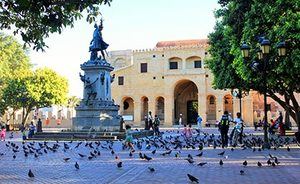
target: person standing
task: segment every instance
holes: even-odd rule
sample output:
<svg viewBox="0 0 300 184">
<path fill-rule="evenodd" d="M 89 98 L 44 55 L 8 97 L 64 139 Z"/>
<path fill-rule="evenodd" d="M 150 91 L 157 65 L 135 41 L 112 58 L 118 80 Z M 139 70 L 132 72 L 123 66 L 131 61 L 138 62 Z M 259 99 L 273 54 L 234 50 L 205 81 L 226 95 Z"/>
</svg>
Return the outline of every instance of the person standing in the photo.
<svg viewBox="0 0 300 184">
<path fill-rule="evenodd" d="M 132 152 L 134 152 L 133 138 L 132 133 L 131 127 L 130 125 L 126 125 L 125 127 L 126 131 L 125 144 L 125 145 L 129 147 Z"/>
<path fill-rule="evenodd" d="M 149 131 L 151 127 L 154 132 L 153 124 L 153 120 L 152 113 L 153 112 L 149 111 L 148 115 L 148 119 Z"/>
<path fill-rule="evenodd" d="M 197 123 L 197 126 L 199 131 L 201 132 L 202 126 L 202 119 L 200 115 L 198 113 L 197 121 L 196 119 Z"/>
<path fill-rule="evenodd" d="M 183 121 L 182 114 L 180 114 L 179 117 L 178 121 L 179 125 L 180 128 L 183 124 Z"/>
<path fill-rule="evenodd" d="M 145 126 L 145 130 L 149 130 L 148 117 L 146 114 L 144 117 Z"/>
<path fill-rule="evenodd" d="M 35 125 L 34 125 L 32 120 L 30 126 L 29 124 L 29 129 L 28 138 L 32 138 L 32 137 L 34 134 L 35 129 Z"/>
<path fill-rule="evenodd" d="M 232 120 L 228 113 L 228 111 L 224 111 L 224 113 L 221 118 L 219 124 L 219 128 L 221 136 L 222 146 L 223 148 L 228 146 L 228 136 L 229 124 Z"/>
<path fill-rule="evenodd" d="M 282 111 L 281 113 L 280 111 L 279 116 L 276 120 L 276 122 L 275 120 L 276 124 L 279 128 L 279 132 L 281 136 L 285 135 L 285 130 L 283 120 Z"/>
<path fill-rule="evenodd" d="M 0 135 L 1 141 L 5 141 L 6 135 L 6 127 L 5 126 L 1 126 L 1 130 Z"/>
<path fill-rule="evenodd" d="M 161 135 L 160 134 L 159 128 L 160 124 L 160 120 L 158 116 L 156 115 L 155 114 L 154 123 L 154 134 L 157 136 Z"/>
<path fill-rule="evenodd" d="M 237 130 L 235 129 L 240 129 L 239 140 L 240 143 L 242 143 L 243 126 L 243 121 L 241 117 L 241 113 L 239 112 L 235 115 L 237 116 L 233 121 L 233 122 L 235 125 L 232 131 L 231 132 L 230 136 L 230 140 L 231 142 L 235 131 Z"/>
<path fill-rule="evenodd" d="M 42 122 L 40 118 L 39 117 L 37 124 L 37 132 L 42 132 Z"/>
</svg>

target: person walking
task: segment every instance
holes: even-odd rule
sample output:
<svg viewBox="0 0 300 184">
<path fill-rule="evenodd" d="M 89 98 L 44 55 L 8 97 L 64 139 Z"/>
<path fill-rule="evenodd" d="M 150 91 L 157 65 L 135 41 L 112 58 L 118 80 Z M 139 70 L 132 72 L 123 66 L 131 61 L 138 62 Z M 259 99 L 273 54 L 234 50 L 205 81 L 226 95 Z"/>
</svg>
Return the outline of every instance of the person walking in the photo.
<svg viewBox="0 0 300 184">
<path fill-rule="evenodd" d="M 129 147 L 130 148 L 133 153 L 134 151 L 133 139 L 131 127 L 130 125 L 127 125 L 125 126 L 126 132 L 125 145 Z"/>
<path fill-rule="evenodd" d="M 42 132 L 42 122 L 40 118 L 39 117 L 37 124 L 37 132 Z"/>
<path fill-rule="evenodd" d="M 146 114 L 144 117 L 145 126 L 145 130 L 149 130 L 148 117 Z"/>
<path fill-rule="evenodd" d="M 224 113 L 221 118 L 219 122 L 219 128 L 221 136 L 222 146 L 223 148 L 228 146 L 228 136 L 229 124 L 232 120 L 228 113 L 228 111 L 224 111 Z"/>
<path fill-rule="evenodd" d="M 160 120 L 158 116 L 156 115 L 155 114 L 154 123 L 154 135 L 159 136 L 160 134 L 159 128 L 160 124 Z"/>
<path fill-rule="evenodd" d="M 196 119 L 197 123 L 197 127 L 199 131 L 200 132 L 201 132 L 202 126 L 202 119 L 200 115 L 198 113 L 197 121 Z"/>
<path fill-rule="evenodd" d="M 178 124 L 179 125 L 178 128 L 180 128 L 183 124 L 183 119 L 182 114 L 179 115 Z"/>
<path fill-rule="evenodd" d="M 148 116 L 148 120 L 149 129 L 150 131 L 150 127 L 154 132 L 153 121 L 152 113 L 153 112 L 149 111 Z"/>
</svg>

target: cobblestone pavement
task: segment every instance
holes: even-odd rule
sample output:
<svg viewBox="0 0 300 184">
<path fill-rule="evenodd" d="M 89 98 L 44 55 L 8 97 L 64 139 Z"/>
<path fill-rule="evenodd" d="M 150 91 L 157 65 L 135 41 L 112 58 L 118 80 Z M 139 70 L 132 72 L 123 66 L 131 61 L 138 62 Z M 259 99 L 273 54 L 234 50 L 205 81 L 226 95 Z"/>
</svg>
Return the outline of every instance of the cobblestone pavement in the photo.
<svg viewBox="0 0 300 184">
<path fill-rule="evenodd" d="M 167 151 L 163 149 L 158 149 L 154 155 L 150 152 L 155 148 L 146 149 L 144 144 L 142 150 L 137 149 L 131 158 L 128 150 L 122 150 L 122 145 L 120 141 L 114 143 L 112 147 L 115 152 L 113 156 L 110 149 L 106 149 L 110 144 L 102 140 L 99 149 L 101 155 L 95 157 L 90 160 L 86 157 L 81 158 L 78 153 L 89 155 L 90 151 L 95 150 L 86 145 L 85 141 L 77 148 L 75 148 L 78 142 L 65 142 L 71 148 L 64 150 L 63 142 L 58 143 L 60 146 L 56 152 L 48 151 L 44 153 L 45 148 L 40 150 L 40 153 L 36 159 L 34 154 L 29 154 L 27 158 L 24 155 L 22 142 L 19 138 L 20 135 L 16 134 L 13 139 L 8 139 L 4 142 L 0 142 L 0 154 L 3 153 L 0 157 L 1 170 L 0 171 L 0 182 L 5 184 L 14 183 L 62 183 L 66 184 L 71 183 L 117 183 L 144 184 L 148 183 L 155 184 L 190 183 L 187 177 L 188 173 L 198 178 L 200 183 L 220 183 L 224 184 L 228 183 L 232 184 L 236 183 L 251 184 L 249 183 L 264 184 L 268 183 L 277 184 L 295 184 L 300 183 L 300 148 L 296 145 L 289 151 L 285 148 L 257 151 L 257 149 L 254 153 L 252 149 L 245 149 L 237 148 L 231 151 L 231 148 L 224 149 L 226 153 L 222 156 L 217 155 L 224 150 L 220 148 L 204 147 L 202 157 L 195 157 L 202 151 L 183 148 L 180 152 L 173 150 L 170 155 L 163 156 L 162 153 Z M 268 166 L 266 162 L 270 154 L 277 157 L 280 163 L 274 167 Z M 19 152 L 13 153 L 13 149 L 6 147 L 9 141 L 19 146 Z M 153 158 L 153 160 L 147 161 L 139 158 L 139 151 Z M 189 153 L 194 157 L 195 164 L 190 164 L 186 159 Z M 30 179 L 27 174 L 30 168 L 36 177 Z M 200 162 L 208 162 L 203 167 L 196 165 Z M 122 161 L 123 165 L 122 169 L 117 167 L 117 163 Z M 78 171 L 74 166 L 77 161 L 81 168 Z M 148 167 L 154 167 L 156 172 L 149 172 Z M 247 159 L 248 165 L 245 167 L 241 164 Z M 224 165 L 220 167 L 219 162 L 221 158 L 224 162 Z M 33 148 L 39 148 L 38 142 L 35 142 Z M 50 142 L 47 144 L 51 148 L 55 142 Z M 240 170 L 244 170 L 245 174 L 240 176 Z M 66 162 L 62 159 L 67 157 L 71 159 Z M 179 153 L 180 157 L 176 158 L 174 153 Z M 258 161 L 262 163 L 262 167 L 257 166 Z M 97 147 L 94 142 L 92 147 Z M 25 145 L 30 145 L 28 141 Z M 15 160 L 12 155 L 16 155 Z M 118 159 L 114 158 L 117 154 Z M 174 135 L 174 133 L 170 133 L 169 135 Z"/>
</svg>

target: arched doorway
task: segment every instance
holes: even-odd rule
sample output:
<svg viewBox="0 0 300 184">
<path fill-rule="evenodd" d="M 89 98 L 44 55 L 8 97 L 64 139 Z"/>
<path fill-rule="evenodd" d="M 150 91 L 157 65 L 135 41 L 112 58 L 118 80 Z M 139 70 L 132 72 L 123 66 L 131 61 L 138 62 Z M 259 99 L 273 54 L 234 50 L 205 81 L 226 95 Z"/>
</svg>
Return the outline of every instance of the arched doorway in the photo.
<svg viewBox="0 0 300 184">
<path fill-rule="evenodd" d="M 157 98 L 156 99 L 156 110 L 155 115 L 158 115 L 159 119 L 160 119 L 162 124 L 163 124 L 164 120 L 164 108 L 165 110 L 164 103 L 164 99 L 163 97 L 159 97 Z"/>
<path fill-rule="evenodd" d="M 212 95 L 209 95 L 207 98 L 207 121 L 216 121 L 216 97 Z"/>
<path fill-rule="evenodd" d="M 127 97 L 123 99 L 122 104 L 123 106 L 121 110 L 121 114 L 125 119 L 133 121 L 134 119 L 134 101 L 131 97 Z"/>
<path fill-rule="evenodd" d="M 149 101 L 147 97 L 145 97 L 145 96 L 141 98 L 141 108 L 142 106 L 141 113 L 141 120 L 144 120 L 144 118 L 148 113 L 148 101 Z"/>
<path fill-rule="evenodd" d="M 233 99 L 231 95 L 225 95 L 223 100 L 224 102 L 224 111 L 228 111 L 228 113 L 230 113 L 232 117 L 234 116 L 233 111 Z"/>
<path fill-rule="evenodd" d="M 175 124 L 178 123 L 179 115 L 182 114 L 184 124 L 190 123 L 192 124 L 196 124 L 196 120 L 198 113 L 198 89 L 195 83 L 189 80 L 182 80 L 177 83 L 174 90 L 174 106 Z"/>
</svg>

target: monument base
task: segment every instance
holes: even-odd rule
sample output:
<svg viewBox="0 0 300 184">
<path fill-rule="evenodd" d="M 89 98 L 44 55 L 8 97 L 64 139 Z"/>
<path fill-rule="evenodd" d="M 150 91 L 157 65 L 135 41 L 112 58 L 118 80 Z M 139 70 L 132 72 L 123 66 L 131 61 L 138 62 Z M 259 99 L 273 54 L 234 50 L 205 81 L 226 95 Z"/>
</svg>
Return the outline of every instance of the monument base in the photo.
<svg viewBox="0 0 300 184">
<path fill-rule="evenodd" d="M 119 131 L 120 129 L 120 125 L 121 117 L 118 113 L 118 106 L 113 104 L 113 102 L 109 102 L 104 105 L 103 106 L 103 101 L 90 102 L 90 104 L 93 104 L 88 106 L 84 103 L 80 103 L 82 104 L 76 108 L 76 115 L 73 119 L 72 131 L 83 131 L 87 132 L 104 131 Z M 96 105 L 94 104 L 98 104 L 98 106 Z"/>
</svg>

